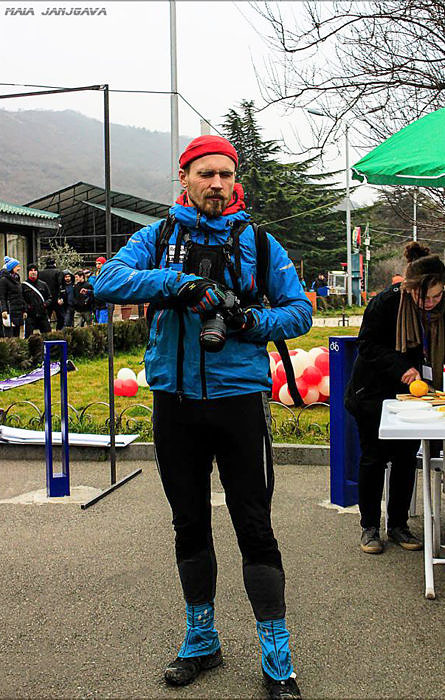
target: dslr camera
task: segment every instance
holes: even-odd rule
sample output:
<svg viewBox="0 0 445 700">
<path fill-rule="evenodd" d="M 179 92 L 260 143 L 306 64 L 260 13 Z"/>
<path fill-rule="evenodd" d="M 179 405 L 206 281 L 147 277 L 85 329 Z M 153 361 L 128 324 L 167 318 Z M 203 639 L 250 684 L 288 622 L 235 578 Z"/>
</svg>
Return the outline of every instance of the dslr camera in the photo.
<svg viewBox="0 0 445 700">
<path fill-rule="evenodd" d="M 209 314 L 205 315 L 200 334 L 200 345 L 208 352 L 217 352 L 221 351 L 225 344 L 227 335 L 227 326 L 236 327 L 241 327 L 244 317 L 240 303 L 238 299 L 232 290 L 227 288 L 223 290 L 220 289 L 222 296 L 220 306 Z"/>
</svg>

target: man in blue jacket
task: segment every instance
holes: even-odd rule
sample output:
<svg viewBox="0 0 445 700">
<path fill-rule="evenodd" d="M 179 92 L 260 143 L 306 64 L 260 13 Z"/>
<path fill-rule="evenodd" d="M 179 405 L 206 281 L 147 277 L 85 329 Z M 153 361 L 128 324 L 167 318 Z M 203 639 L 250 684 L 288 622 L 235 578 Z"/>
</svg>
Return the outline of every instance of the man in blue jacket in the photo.
<svg viewBox="0 0 445 700">
<path fill-rule="evenodd" d="M 255 234 L 244 205 L 242 187 L 234 183 L 238 158 L 235 148 L 220 136 L 204 136 L 194 139 L 181 155 L 179 177 L 184 191 L 170 211 L 170 218 L 139 230 L 115 256 L 104 265 L 94 287 L 97 298 L 116 303 L 150 303 L 148 344 L 145 356 L 146 376 L 154 396 L 153 426 L 157 462 L 164 490 L 171 506 L 176 536 L 176 558 L 186 603 L 187 623 L 184 641 L 175 660 L 165 670 L 165 680 L 172 685 L 184 685 L 195 680 L 201 671 L 220 665 L 222 658 L 218 633 L 214 626 L 214 603 L 217 570 L 211 527 L 210 477 L 215 456 L 243 560 L 244 582 L 256 619 L 262 654 L 263 675 L 270 698 L 300 697 L 289 650 L 289 634 L 285 626 L 284 575 L 280 552 L 271 526 L 270 509 L 274 482 L 269 408 L 266 395 L 271 389 L 267 343 L 306 334 L 311 326 L 311 306 L 302 289 L 295 269 L 281 245 L 268 233 L 267 295 L 272 308 L 266 308 L 257 285 L 258 272 Z M 227 290 L 234 290 L 240 303 L 236 302 Z"/>
</svg>

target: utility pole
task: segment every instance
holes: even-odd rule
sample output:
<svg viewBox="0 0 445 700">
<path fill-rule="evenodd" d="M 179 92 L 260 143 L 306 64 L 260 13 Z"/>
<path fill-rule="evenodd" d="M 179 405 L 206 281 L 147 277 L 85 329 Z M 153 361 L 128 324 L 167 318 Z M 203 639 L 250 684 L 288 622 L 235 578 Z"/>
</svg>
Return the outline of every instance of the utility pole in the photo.
<svg viewBox="0 0 445 700">
<path fill-rule="evenodd" d="M 176 5 L 175 0 L 170 0 L 170 46 L 171 68 L 171 196 L 171 202 L 175 202 L 180 190 L 178 179 L 179 143 L 179 126 L 178 103 L 177 74 L 176 16 Z"/>
<path fill-rule="evenodd" d="M 369 222 L 367 222 L 364 235 L 365 259 L 365 272 L 364 287 L 366 302 L 368 301 L 368 277 L 369 273 L 370 251 L 370 243 L 369 226 Z"/>
<path fill-rule="evenodd" d="M 417 206 L 418 188 L 416 187 L 414 188 L 413 199 L 413 241 L 417 241 Z"/>
<path fill-rule="evenodd" d="M 351 234 L 351 210 L 350 187 L 349 149 L 349 125 L 345 120 L 345 154 L 346 164 L 345 162 L 346 170 L 346 230 L 347 252 L 347 285 L 348 305 L 352 306 L 352 257 Z"/>
</svg>

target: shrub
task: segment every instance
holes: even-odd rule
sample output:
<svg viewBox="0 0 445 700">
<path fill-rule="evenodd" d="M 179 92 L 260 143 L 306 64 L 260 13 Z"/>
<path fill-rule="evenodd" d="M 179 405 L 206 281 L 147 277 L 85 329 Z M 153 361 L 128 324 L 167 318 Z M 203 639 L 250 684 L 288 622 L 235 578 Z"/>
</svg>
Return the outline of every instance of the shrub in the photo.
<svg viewBox="0 0 445 700">
<path fill-rule="evenodd" d="M 107 324 L 103 325 L 89 326 L 81 328 L 68 328 L 43 335 L 33 335 L 27 340 L 15 338 L 0 339 L 0 372 L 10 368 L 25 370 L 41 364 L 43 360 L 43 340 L 66 340 L 68 345 L 68 355 L 73 358 L 92 358 L 106 355 L 108 346 L 107 331 Z M 145 319 L 141 319 L 118 322 L 114 323 L 114 351 L 125 351 L 145 345 L 147 338 L 147 331 Z"/>
</svg>

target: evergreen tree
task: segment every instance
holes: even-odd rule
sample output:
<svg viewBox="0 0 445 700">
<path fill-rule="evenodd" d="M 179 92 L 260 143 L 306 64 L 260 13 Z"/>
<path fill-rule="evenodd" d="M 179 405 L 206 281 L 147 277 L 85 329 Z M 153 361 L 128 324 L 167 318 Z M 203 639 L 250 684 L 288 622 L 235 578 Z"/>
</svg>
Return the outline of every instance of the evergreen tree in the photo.
<svg viewBox="0 0 445 700">
<path fill-rule="evenodd" d="M 340 268 L 340 263 L 346 261 L 346 251 L 344 213 L 335 209 L 344 196 L 344 191 L 326 181 L 336 173 L 316 174 L 309 172 L 316 164 L 316 157 L 301 162 L 281 163 L 276 158 L 281 149 L 279 142 L 272 140 L 263 140 L 254 113 L 254 102 L 242 100 L 239 111 L 230 108 L 223 125 L 224 133 L 237 149 L 239 157 L 237 177 L 244 189 L 247 209 L 257 224 L 263 224 L 288 249 L 293 260 L 298 263 L 303 259 L 305 276 L 308 282 L 312 281 L 318 273 Z"/>
</svg>

